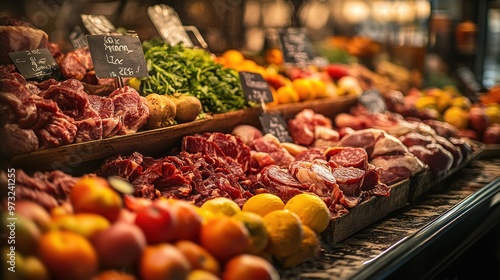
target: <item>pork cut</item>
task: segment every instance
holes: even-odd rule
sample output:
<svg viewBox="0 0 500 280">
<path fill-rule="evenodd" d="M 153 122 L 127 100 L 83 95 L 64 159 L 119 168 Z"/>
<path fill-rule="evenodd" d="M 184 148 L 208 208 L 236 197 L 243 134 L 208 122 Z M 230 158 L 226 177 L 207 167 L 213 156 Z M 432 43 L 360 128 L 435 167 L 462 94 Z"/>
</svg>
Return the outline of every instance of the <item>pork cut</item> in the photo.
<svg viewBox="0 0 500 280">
<path fill-rule="evenodd" d="M 424 163 L 428 166 L 433 175 L 438 176 L 445 174 L 450 170 L 453 164 L 453 158 L 452 154 L 445 149 L 439 144 L 429 144 L 425 146 L 416 145 L 409 148 L 409 151 L 418 158 Z"/>
<path fill-rule="evenodd" d="M 294 115 L 296 116 L 288 121 L 288 129 L 291 137 L 295 144 L 302 145 L 307 147 L 312 146 L 325 146 L 338 141 L 339 135 L 337 131 L 332 128 L 332 121 L 323 115 L 315 113 L 312 109 L 305 109 Z"/>
<path fill-rule="evenodd" d="M 274 160 L 275 164 L 281 167 L 287 168 L 290 163 L 295 159 L 285 148 L 281 146 L 279 139 L 271 134 L 267 134 L 262 137 L 256 139 L 251 143 L 250 148 L 255 151 L 267 153 Z"/>
<path fill-rule="evenodd" d="M 411 177 L 424 170 L 427 166 L 420 160 L 415 156 L 408 152 L 407 154 L 401 155 L 390 155 L 380 156 L 370 160 L 370 163 L 377 167 L 381 168 L 380 177 L 380 182 L 387 185 L 391 185 Z"/>
</svg>

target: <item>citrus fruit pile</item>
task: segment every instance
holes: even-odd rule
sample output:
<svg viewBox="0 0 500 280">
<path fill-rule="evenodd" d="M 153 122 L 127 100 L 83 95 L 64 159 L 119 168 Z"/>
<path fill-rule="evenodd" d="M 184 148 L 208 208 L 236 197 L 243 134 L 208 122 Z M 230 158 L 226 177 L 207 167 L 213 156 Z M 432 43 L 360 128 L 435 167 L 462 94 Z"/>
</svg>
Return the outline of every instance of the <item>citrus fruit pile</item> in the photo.
<svg viewBox="0 0 500 280">
<path fill-rule="evenodd" d="M 123 188 L 124 181 L 110 180 L 93 176 L 86 176 L 79 179 L 69 195 L 69 201 L 55 208 L 48 210 L 31 200 L 18 201 L 11 217 L 16 217 L 16 247 L 4 247 L 4 262 L 15 259 L 15 273 L 4 270 L 2 279 L 167 279 L 279 279 L 279 275 L 273 264 L 261 255 L 268 246 L 268 235 L 262 217 L 250 212 L 245 212 L 232 200 L 224 198 L 211 199 L 201 207 L 197 207 L 184 200 L 172 199 L 161 199 L 153 200 L 131 196 L 117 191 Z M 2 215 L 10 215 L 6 210 Z"/>
<path fill-rule="evenodd" d="M 217 57 L 216 61 L 229 68 L 232 68 L 238 71 L 244 71 L 258 73 L 268 82 L 273 96 L 273 102 L 269 102 L 268 106 L 272 106 L 280 104 L 288 104 L 297 102 L 346 94 L 352 92 L 351 85 L 343 87 L 337 87 L 326 71 L 320 71 L 317 67 L 312 67 L 305 69 L 291 69 L 290 73 L 282 73 L 282 63 L 283 59 L 280 51 L 276 49 L 269 50 L 266 54 L 266 62 L 269 64 L 266 67 L 259 65 L 254 61 L 246 58 L 239 50 L 230 49 L 221 54 L 221 56 Z"/>
</svg>

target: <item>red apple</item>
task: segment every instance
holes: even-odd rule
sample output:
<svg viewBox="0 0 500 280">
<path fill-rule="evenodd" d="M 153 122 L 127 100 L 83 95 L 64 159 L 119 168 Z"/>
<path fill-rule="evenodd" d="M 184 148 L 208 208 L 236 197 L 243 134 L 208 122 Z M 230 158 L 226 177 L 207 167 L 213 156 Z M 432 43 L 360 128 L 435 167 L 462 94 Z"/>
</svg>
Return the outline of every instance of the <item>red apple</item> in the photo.
<svg viewBox="0 0 500 280">
<path fill-rule="evenodd" d="M 473 107 L 469 109 L 469 122 L 471 127 L 480 135 L 482 134 L 489 125 L 490 121 L 489 117 L 484 109 L 476 106 Z"/>
<path fill-rule="evenodd" d="M 327 66 L 326 70 L 330 77 L 333 79 L 337 80 L 345 76 L 348 76 L 349 74 L 349 66 L 342 64 L 338 63 L 334 63 Z"/>
<path fill-rule="evenodd" d="M 193 241 L 197 239 L 200 231 L 202 222 L 202 218 L 193 205 L 185 201 L 177 199 L 159 199 L 154 202 L 158 204 L 162 204 L 171 210 L 177 222 L 177 227 L 173 230 L 174 240 L 191 240 Z"/>
<path fill-rule="evenodd" d="M 147 244 L 144 234 L 141 229 L 134 224 L 117 221 L 108 228 L 95 234 L 91 239 L 91 242 L 95 249 L 102 266 L 106 268 L 116 268 L 114 269 L 129 268 L 135 266 L 140 259 L 142 253 Z"/>
<path fill-rule="evenodd" d="M 177 227 L 177 221 L 172 208 L 165 204 L 159 203 L 154 203 L 137 211 L 135 223 L 144 233 L 149 244 L 154 244 L 173 241 L 175 238 L 175 231 Z"/>
<path fill-rule="evenodd" d="M 488 126 L 484 132 L 483 134 L 482 141 L 486 144 L 500 144 L 500 124 L 493 124 L 489 126 Z"/>
</svg>

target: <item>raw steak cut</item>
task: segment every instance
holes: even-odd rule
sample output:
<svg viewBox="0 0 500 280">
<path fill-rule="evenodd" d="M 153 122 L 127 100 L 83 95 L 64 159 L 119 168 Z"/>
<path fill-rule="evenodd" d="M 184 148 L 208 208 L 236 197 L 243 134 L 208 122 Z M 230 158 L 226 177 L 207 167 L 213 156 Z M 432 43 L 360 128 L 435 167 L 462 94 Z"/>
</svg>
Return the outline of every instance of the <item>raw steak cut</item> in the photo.
<svg viewBox="0 0 500 280">
<path fill-rule="evenodd" d="M 121 119 L 123 125 L 122 125 L 117 133 L 117 135 L 131 134 L 137 132 L 141 127 L 145 125 L 149 117 L 149 110 L 146 99 L 138 94 L 138 92 L 133 88 L 129 86 L 127 86 L 114 90 L 108 97 L 112 99 L 115 109 L 114 114 Z"/>
<path fill-rule="evenodd" d="M 332 167 L 339 167 L 337 166 L 346 167 L 353 167 L 358 168 L 364 170 L 368 167 L 368 155 L 365 149 L 356 147 L 329 147 L 325 152 L 326 160 L 330 163 Z"/>
<path fill-rule="evenodd" d="M 274 160 L 275 164 L 281 167 L 287 167 L 295 159 L 286 149 L 281 146 L 280 141 L 276 137 L 271 134 L 267 134 L 262 137 L 256 139 L 251 143 L 250 148 L 258 152 L 263 152 L 268 153 L 270 157 Z"/>
<path fill-rule="evenodd" d="M 93 64 L 91 59 L 90 52 L 88 48 L 80 48 L 66 54 L 60 63 L 61 74 L 67 79 L 72 79 L 70 78 L 76 79 L 81 81 L 89 70 L 93 69 Z"/>
<path fill-rule="evenodd" d="M 113 102 L 110 98 L 94 95 L 88 95 L 88 100 L 91 107 L 93 109 L 98 113 L 101 119 L 102 123 L 102 138 L 105 138 L 113 136 L 119 131 L 122 125 L 119 118 L 114 115 L 114 106 Z"/>
<path fill-rule="evenodd" d="M 43 31 L 24 21 L 6 16 L 0 17 L 0 64 L 11 64 L 12 60 L 8 54 L 11 52 L 30 50 L 48 47 L 48 35 Z"/>
<path fill-rule="evenodd" d="M 381 168 L 380 175 L 380 182 L 387 185 L 391 185 L 400 181 L 407 179 L 424 170 L 427 166 L 421 161 L 411 153 L 403 155 L 392 155 L 380 156 L 371 160 L 370 163 L 377 167 Z"/>
<path fill-rule="evenodd" d="M 452 154 L 445 149 L 439 144 L 429 144 L 424 147 L 416 145 L 409 148 L 409 151 L 427 165 L 432 173 L 437 176 L 442 175 L 449 171 L 453 164 L 453 158 Z"/>
<path fill-rule="evenodd" d="M 325 161 L 317 160 L 313 162 L 301 161 L 295 161 L 291 163 L 289 169 L 289 173 L 302 184 L 306 184 L 313 185 L 307 190 L 312 192 L 321 197 L 325 197 L 330 196 L 334 188 L 338 188 L 338 186 L 330 168 Z"/>
</svg>

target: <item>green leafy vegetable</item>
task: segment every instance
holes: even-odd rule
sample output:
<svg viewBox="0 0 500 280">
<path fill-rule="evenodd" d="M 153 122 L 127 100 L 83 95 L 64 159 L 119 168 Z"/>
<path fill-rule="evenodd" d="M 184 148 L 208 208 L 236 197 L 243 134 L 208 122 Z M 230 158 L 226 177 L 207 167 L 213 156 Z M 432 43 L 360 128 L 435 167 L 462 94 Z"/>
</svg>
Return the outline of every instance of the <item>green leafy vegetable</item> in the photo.
<svg viewBox="0 0 500 280">
<path fill-rule="evenodd" d="M 143 42 L 143 47 L 148 68 L 149 73 L 149 77 L 141 80 L 141 92 L 145 95 L 153 93 L 173 95 L 178 93 L 183 94 L 192 95 L 198 98 L 201 102 L 205 113 L 222 113 L 246 108 L 250 106 L 246 99 L 242 89 L 237 71 L 225 68 L 222 65 L 215 62 L 207 51 L 200 49 L 193 49 L 185 47 L 181 44 L 174 46 L 170 46 L 163 42 L 151 40 Z"/>
</svg>

